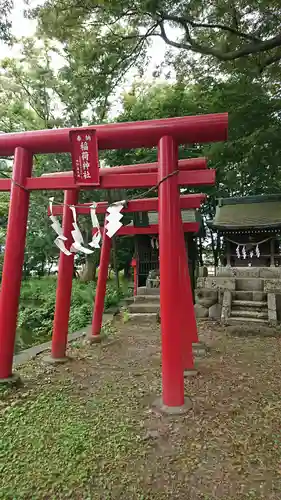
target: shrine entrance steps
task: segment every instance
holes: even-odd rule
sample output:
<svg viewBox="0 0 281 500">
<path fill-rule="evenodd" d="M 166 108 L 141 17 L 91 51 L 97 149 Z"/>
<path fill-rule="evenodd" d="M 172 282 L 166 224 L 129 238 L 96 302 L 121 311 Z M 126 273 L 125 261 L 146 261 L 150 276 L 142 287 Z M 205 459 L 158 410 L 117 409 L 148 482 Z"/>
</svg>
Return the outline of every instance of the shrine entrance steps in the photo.
<svg viewBox="0 0 281 500">
<path fill-rule="evenodd" d="M 159 316 L 160 304 L 160 288 L 138 287 L 137 294 L 134 298 L 134 302 L 128 306 L 129 317 L 130 321 L 143 323 L 152 321 L 156 322 Z"/>
<path fill-rule="evenodd" d="M 232 293 L 232 297 L 230 315 L 228 322 L 229 324 L 246 323 L 261 323 L 268 324 L 268 311 L 267 294 L 260 290 L 237 290 Z"/>
</svg>

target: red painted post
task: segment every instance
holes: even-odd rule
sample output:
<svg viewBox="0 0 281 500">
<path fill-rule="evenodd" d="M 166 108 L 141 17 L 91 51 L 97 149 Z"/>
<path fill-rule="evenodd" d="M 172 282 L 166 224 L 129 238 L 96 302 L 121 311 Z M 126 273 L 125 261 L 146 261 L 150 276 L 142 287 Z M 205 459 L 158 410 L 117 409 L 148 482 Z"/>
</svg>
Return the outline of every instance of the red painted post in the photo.
<svg viewBox="0 0 281 500">
<path fill-rule="evenodd" d="M 181 276 L 183 288 L 183 295 L 185 302 L 184 308 L 185 314 L 184 319 L 185 317 L 186 332 L 190 338 L 192 343 L 198 343 L 198 339 L 197 326 L 194 308 L 190 276 L 189 272 L 188 259 L 188 252 L 186 248 L 184 235 L 182 227 L 181 229 L 182 234 L 181 257 L 181 262 L 180 266 L 181 270 Z"/>
<path fill-rule="evenodd" d="M 111 243 L 111 239 L 107 236 L 105 230 L 103 233 L 103 237 L 98 278 L 95 300 L 94 307 L 93 319 L 92 324 L 92 339 L 98 340 L 101 330 L 102 324 L 102 320 L 106 290 L 106 286 L 108 274 L 108 270 L 110 259 Z"/>
<path fill-rule="evenodd" d="M 32 153 L 20 147 L 16 147 L 14 156 L 13 181 L 11 187 L 11 193 L 5 251 L 2 279 L 0 298 L 0 380 L 6 379 L 12 375 L 12 369 L 18 310 L 24 254 L 27 222 L 29 203 L 29 192 L 23 188 L 26 178 L 30 176 L 32 171 Z"/>
<path fill-rule="evenodd" d="M 134 296 L 138 295 L 137 294 L 138 282 L 138 274 L 137 265 L 134 269 Z"/>
<path fill-rule="evenodd" d="M 199 343 L 197 325 L 194 307 L 192 290 L 191 286 L 191 282 L 188 263 L 188 249 L 186 250 L 185 248 L 186 257 L 187 261 L 186 274 L 185 282 L 186 286 L 186 292 L 187 302 L 189 305 L 189 309 L 190 313 L 188 317 L 189 323 L 190 334 L 192 342 L 193 343 Z"/>
<path fill-rule="evenodd" d="M 180 242 L 180 233 L 179 229 L 180 223 L 179 196 L 177 174 L 171 175 L 177 168 L 178 157 L 177 152 L 177 147 L 172 137 L 165 136 L 161 138 L 158 144 L 159 181 L 163 181 L 159 187 L 159 241 L 160 263 L 160 294 L 162 349 L 162 397 L 164 406 L 179 407 L 184 404 L 184 385 L 182 361 L 182 340 L 180 324 L 180 319 L 181 306 L 178 299 L 180 288 L 178 257 L 178 246 Z"/>
<path fill-rule="evenodd" d="M 65 255 L 63 252 L 60 252 L 58 272 L 55 313 L 54 317 L 52 341 L 51 356 L 54 359 L 63 359 L 66 354 L 69 315 L 70 311 L 73 274 L 74 260 L 74 254 L 70 256 Z M 78 201 L 78 190 L 70 190 L 64 192 L 63 220 L 62 222 L 63 232 L 64 236 L 68 238 L 65 245 L 69 249 L 73 241 L 71 233 L 73 229 L 73 215 L 68 205 L 76 205 Z"/>
<path fill-rule="evenodd" d="M 181 320 L 182 344 L 182 349 L 183 371 L 190 371 L 194 370 L 194 362 L 192 348 L 192 343 L 196 341 L 194 339 L 197 334 L 196 320 L 195 325 L 193 324 L 194 310 L 188 266 L 187 255 L 184 238 L 184 234 L 181 227 L 180 229 L 181 233 L 181 242 L 179 248 L 179 261 L 180 283 L 180 290 L 179 297 L 181 305 L 181 312 L 180 316 Z"/>
<path fill-rule="evenodd" d="M 133 258 L 131 262 L 131 267 L 133 267 L 134 285 L 134 296 L 138 295 L 137 294 L 138 282 L 138 263 L 137 258 Z"/>
</svg>

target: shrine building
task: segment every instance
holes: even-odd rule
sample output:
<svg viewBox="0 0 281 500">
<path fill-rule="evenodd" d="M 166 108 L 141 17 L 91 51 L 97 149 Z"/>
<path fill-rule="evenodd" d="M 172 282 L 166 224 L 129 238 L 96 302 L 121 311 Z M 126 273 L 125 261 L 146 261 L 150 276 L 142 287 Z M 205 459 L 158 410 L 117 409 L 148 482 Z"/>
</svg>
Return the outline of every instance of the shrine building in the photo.
<svg viewBox="0 0 281 500">
<path fill-rule="evenodd" d="M 255 196 L 231 198 L 219 199 L 217 204 L 215 216 L 213 220 L 209 225 L 212 231 L 218 232 L 219 236 L 223 239 L 222 249 L 220 255 L 221 266 L 242 267 L 249 266 L 258 267 L 279 266 L 281 262 L 280 246 L 281 220 L 281 195 L 269 195 L 267 196 Z"/>
<path fill-rule="evenodd" d="M 220 319 L 222 323 L 235 325 L 239 323 L 244 327 L 248 325 L 261 327 L 261 325 L 275 325 L 281 322 L 281 247 L 280 243 L 281 229 L 281 195 L 264 195 L 261 196 L 238 197 L 219 199 L 217 204 L 214 218 L 208 225 L 210 229 L 219 239 L 219 263 L 215 270 L 215 276 L 202 275 L 197 279 L 196 296 L 196 314 L 198 318 Z"/>
</svg>

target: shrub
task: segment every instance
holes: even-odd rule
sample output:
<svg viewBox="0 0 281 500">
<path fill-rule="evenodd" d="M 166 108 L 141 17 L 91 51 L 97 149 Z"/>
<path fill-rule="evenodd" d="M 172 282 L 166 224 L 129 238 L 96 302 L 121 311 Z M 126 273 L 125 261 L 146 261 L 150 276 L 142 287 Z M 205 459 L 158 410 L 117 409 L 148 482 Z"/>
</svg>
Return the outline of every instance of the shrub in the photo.
<svg viewBox="0 0 281 500">
<path fill-rule="evenodd" d="M 56 286 L 57 282 L 56 277 L 45 277 L 40 279 L 36 278 L 32 278 L 23 282 L 21 291 L 16 348 L 17 351 L 23 348 L 39 343 L 50 340 L 52 331 L 54 313 L 56 296 Z M 83 283 L 78 280 L 73 280 L 71 308 L 69 322 L 69 331 L 76 331 L 88 325 L 91 321 L 96 287 L 96 283 Z M 126 285 L 117 291 L 113 282 L 108 282 L 105 300 L 105 310 L 112 306 L 117 305 L 121 298 L 128 293 L 128 288 Z"/>
</svg>

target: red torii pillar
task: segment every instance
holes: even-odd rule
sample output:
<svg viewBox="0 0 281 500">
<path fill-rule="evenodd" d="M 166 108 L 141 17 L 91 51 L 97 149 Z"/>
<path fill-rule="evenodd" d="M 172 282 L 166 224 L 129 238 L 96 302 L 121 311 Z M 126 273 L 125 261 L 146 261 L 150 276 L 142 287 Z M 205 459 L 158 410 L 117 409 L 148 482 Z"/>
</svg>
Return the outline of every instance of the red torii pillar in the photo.
<svg viewBox="0 0 281 500">
<path fill-rule="evenodd" d="M 181 220 L 178 185 L 176 172 L 178 158 L 177 145 L 172 137 L 166 136 L 161 138 L 158 144 L 159 178 L 159 220 L 160 285 L 160 303 L 162 346 L 162 402 L 165 407 L 182 407 L 184 403 L 184 389 L 183 366 L 179 361 L 182 357 L 182 333 L 181 329 L 182 305 L 178 295 L 180 291 L 180 277 L 178 248 L 181 244 L 181 234 L 180 230 Z"/>
<path fill-rule="evenodd" d="M 68 326 L 70 309 L 74 263 L 74 253 L 70 257 L 61 252 L 60 251 L 57 283 L 56 300 L 53 328 L 51 354 L 50 360 L 55 360 L 57 361 L 65 359 L 68 333 Z M 68 190 L 64 194 L 63 218 L 62 223 L 63 234 L 68 239 L 65 245 L 69 250 L 73 240 L 71 233 L 73 229 L 73 216 L 69 206 L 72 205 L 76 205 L 78 201 L 78 190 Z"/>
<path fill-rule="evenodd" d="M 24 260 L 24 254 L 30 192 L 24 188 L 26 178 L 31 176 L 33 157 L 31 152 L 21 147 L 15 148 L 13 171 L 13 181 L 11 185 L 11 193 L 5 250 L 0 297 L 0 380 L 9 379 L 12 375 L 12 368 L 14 348 L 16 332 L 17 316 L 20 294 L 22 271 Z"/>
<path fill-rule="evenodd" d="M 196 374 L 197 372 L 194 367 L 193 349 L 198 343 L 198 338 L 197 327 L 194 308 L 192 293 L 188 263 L 188 256 L 185 243 L 183 228 L 182 224 L 179 224 L 179 231 L 180 234 L 178 252 L 179 250 L 179 257 L 178 261 L 179 267 L 180 285 L 178 298 L 181 303 L 181 315 L 182 345 L 183 365 L 184 375 L 188 376 Z"/>
<path fill-rule="evenodd" d="M 100 342 L 100 334 L 102 326 L 102 320 L 103 314 L 107 280 L 108 276 L 108 271 L 110 260 L 111 244 L 111 239 L 107 235 L 105 229 L 103 232 L 102 247 L 101 252 L 97 286 L 96 291 L 92 323 L 92 333 L 90 337 L 90 341 L 95 342 Z"/>
</svg>

